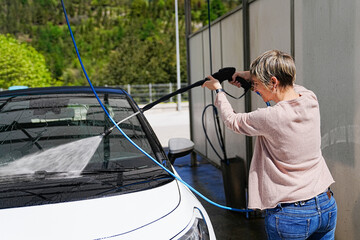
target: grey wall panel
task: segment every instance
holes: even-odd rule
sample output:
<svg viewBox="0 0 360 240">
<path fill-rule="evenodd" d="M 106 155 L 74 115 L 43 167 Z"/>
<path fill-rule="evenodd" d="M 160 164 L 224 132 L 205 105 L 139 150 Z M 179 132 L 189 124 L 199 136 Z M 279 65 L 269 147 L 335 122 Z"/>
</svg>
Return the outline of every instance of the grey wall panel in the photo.
<svg viewBox="0 0 360 240">
<path fill-rule="evenodd" d="M 212 73 L 216 72 L 220 69 L 222 65 L 221 42 L 221 32 L 220 23 L 217 23 L 211 26 L 212 65 Z M 214 147 L 220 156 L 223 157 L 222 153 L 215 130 L 214 123 L 213 112 L 210 107 L 206 112 L 205 123 L 208 136 Z M 211 74 L 210 63 L 209 37 L 209 31 L 205 30 L 203 33 L 204 51 L 204 61 L 205 77 Z M 220 160 L 219 158 L 209 144 L 207 144 L 207 157 L 216 164 L 220 165 Z M 205 97 L 206 105 L 212 104 L 215 99 L 215 95 L 212 96 L 213 93 L 207 89 L 206 89 L 205 93 Z"/>
<path fill-rule="evenodd" d="M 360 5 L 359 1 L 321 0 L 317 1 L 299 1 L 295 7 L 301 10 L 301 16 L 297 17 L 296 32 L 298 38 L 296 55 L 301 59 L 301 74 L 303 78 L 304 85 L 315 92 L 319 100 L 321 115 L 322 145 L 322 151 L 336 182 L 332 187 L 338 204 L 338 218 L 336 234 L 337 239 L 358 239 L 360 234 L 360 108 L 360 72 L 359 68 L 360 60 L 360 36 L 359 17 Z"/>
<path fill-rule="evenodd" d="M 201 125 L 201 116 L 202 110 L 205 106 L 204 97 L 204 89 L 198 87 L 190 90 L 191 92 L 191 99 L 192 115 L 190 120 L 190 124 L 192 124 L 192 140 L 195 144 L 195 150 L 200 153 L 206 156 L 206 142 Z M 203 55 L 203 47 L 202 32 L 192 37 L 189 42 L 190 51 L 190 60 L 191 66 L 190 71 L 191 71 L 190 75 L 191 83 L 193 83 L 203 78 L 204 74 Z"/>
<path fill-rule="evenodd" d="M 295 24 L 294 25 L 295 37 L 294 42 L 295 52 L 296 74 L 296 83 L 302 85 L 304 85 L 303 76 L 303 61 L 304 63 L 303 54 L 303 19 L 302 21 L 303 15 L 303 6 L 302 8 L 303 3 L 300 1 L 295 1 L 294 4 L 294 20 Z"/>
<path fill-rule="evenodd" d="M 242 15 L 242 11 L 238 11 L 226 18 L 221 21 L 221 25 L 222 51 L 223 67 L 235 67 L 239 71 L 243 70 L 243 42 Z M 225 138 L 226 150 L 229 158 L 233 157 L 238 156 L 244 159 L 246 158 L 246 153 L 245 136 L 237 134 L 230 130 L 226 129 L 224 135 L 225 133 Z M 236 112 L 245 112 L 245 107 L 244 98 L 238 100 L 228 97 L 229 101 Z M 243 89 L 239 89 L 236 87 L 225 82 L 224 82 L 223 86 L 231 95 L 235 96 L 239 96 L 243 94 Z"/>
<path fill-rule="evenodd" d="M 316 1 L 294 1 L 295 8 L 294 15 L 294 50 L 297 69 L 297 82 L 314 91 L 318 98 L 321 112 L 322 151 L 336 182 L 332 187 L 339 207 L 336 235 L 336 239 L 357 239 L 360 234 L 360 182 L 360 103 L 360 50 L 360 30 L 359 26 L 360 18 L 360 0 L 353 1 L 329 0 L 318 0 Z M 257 0 L 251 2 L 249 7 L 250 41 L 250 56 L 252 61 L 265 50 L 278 49 L 291 53 L 291 1 L 275 0 Z M 212 28 L 213 52 L 213 72 L 224 66 L 233 66 L 240 70 L 243 62 L 242 31 L 242 19 L 240 10 L 219 20 L 221 26 Z M 203 29 L 201 33 L 192 36 L 190 45 L 191 59 L 191 79 L 195 81 L 209 74 L 208 39 L 207 31 Z M 208 149 L 205 142 L 205 138 L 201 128 L 201 113 L 206 103 L 212 102 L 210 92 L 198 88 L 192 98 L 194 114 L 191 120 L 195 134 L 196 148 L 213 160 L 217 158 L 211 153 L 207 154 Z M 236 135 L 227 130 L 225 134 L 226 146 L 230 157 L 236 155 L 245 156 L 245 149 L 241 149 L 244 141 L 240 135 Z M 259 96 L 252 94 L 252 110 L 266 105 Z M 239 101 L 229 100 L 236 111 L 244 112 L 243 100 Z M 224 87 L 236 96 L 237 90 L 224 83 Z M 207 119 L 208 126 L 212 120 Z M 207 131 L 212 131 L 209 125 Z M 212 140 L 215 133 L 211 133 Z M 199 57 L 202 53 L 204 58 Z"/>
<path fill-rule="evenodd" d="M 290 1 L 276 0 L 259 0 L 251 3 L 249 7 L 250 37 L 250 57 L 252 62 L 257 56 L 268 50 L 275 49 L 284 51 L 290 54 L 290 39 L 291 35 L 290 32 Z M 253 93 L 252 96 L 252 109 L 262 108 L 266 106 L 261 97 Z"/>
</svg>

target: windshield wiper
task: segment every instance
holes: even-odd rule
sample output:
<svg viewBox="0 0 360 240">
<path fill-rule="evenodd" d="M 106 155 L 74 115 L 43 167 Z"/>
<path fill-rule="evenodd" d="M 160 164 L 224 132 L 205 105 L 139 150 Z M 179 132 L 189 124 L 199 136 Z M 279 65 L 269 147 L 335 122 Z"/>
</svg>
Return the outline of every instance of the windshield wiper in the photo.
<svg viewBox="0 0 360 240">
<path fill-rule="evenodd" d="M 135 191 L 140 189 L 143 190 L 147 189 L 152 187 L 152 183 L 157 181 L 174 179 L 175 178 L 166 173 L 163 173 L 155 175 L 146 177 L 132 178 L 124 178 L 120 186 L 118 181 L 117 184 L 118 185 L 114 185 L 107 190 L 101 192 L 95 195 L 101 195 L 113 192 L 120 192 L 124 190 L 124 189 L 128 189 L 125 191 Z M 145 187 L 140 188 L 138 187 L 134 188 L 134 187 L 138 185 L 145 185 Z M 131 182 L 127 184 L 123 183 L 126 182 Z M 108 184 L 113 185 L 107 182 L 105 182 Z M 130 189 L 133 187 L 134 189 Z"/>
<path fill-rule="evenodd" d="M 31 195 L 34 196 L 41 198 L 43 200 L 49 201 L 51 200 L 47 198 L 40 193 L 36 193 L 31 191 L 19 188 L 14 188 L 16 189 L 10 189 L 3 191 L 0 192 L 0 194 L 3 193 L 20 192 L 26 193 Z M 8 196 L 6 197 L 5 198 L 11 197 L 15 197 L 13 196 Z"/>
<path fill-rule="evenodd" d="M 83 171 L 82 170 L 81 175 L 90 175 L 99 174 L 116 173 L 121 173 L 131 171 L 131 169 L 126 169 L 128 170 L 122 169 L 97 169 L 93 170 L 89 170 Z"/>
<path fill-rule="evenodd" d="M 107 168 L 95 169 L 83 170 L 81 174 L 84 175 L 100 174 L 105 173 L 103 174 L 110 173 L 129 172 L 129 174 L 136 173 L 143 173 L 145 170 L 145 172 L 154 171 L 154 169 L 152 168 L 148 168 L 147 164 L 142 166 L 134 167 L 127 167 L 119 166 L 115 168 Z M 155 171 L 158 170 L 160 169 L 155 169 Z"/>
<path fill-rule="evenodd" d="M 101 182 L 98 182 L 87 179 L 87 181 L 74 181 L 74 179 L 56 179 L 58 180 L 53 180 L 37 182 L 29 181 L 31 182 L 19 182 L 15 184 L 18 186 L 8 186 L 13 184 L 10 183 L 0 185 L 0 209 L 17 206 L 15 207 L 26 206 L 39 205 L 49 203 L 62 202 L 69 201 L 66 199 L 71 199 L 73 195 L 78 194 L 80 197 L 82 192 L 97 190 L 104 190 Z M 34 200 L 34 197 L 39 198 Z"/>
<path fill-rule="evenodd" d="M 151 182 L 164 180 L 175 179 L 161 168 L 157 167 L 146 168 L 140 167 L 128 168 L 120 167 L 122 168 L 110 169 L 99 169 L 84 171 L 83 170 L 82 175 L 94 175 L 97 181 L 100 181 L 104 184 L 112 186 L 107 190 L 99 193 L 99 195 L 104 193 L 116 191 L 121 191 L 125 188 L 130 187 L 130 188 L 136 185 L 147 184 L 151 184 Z"/>
</svg>

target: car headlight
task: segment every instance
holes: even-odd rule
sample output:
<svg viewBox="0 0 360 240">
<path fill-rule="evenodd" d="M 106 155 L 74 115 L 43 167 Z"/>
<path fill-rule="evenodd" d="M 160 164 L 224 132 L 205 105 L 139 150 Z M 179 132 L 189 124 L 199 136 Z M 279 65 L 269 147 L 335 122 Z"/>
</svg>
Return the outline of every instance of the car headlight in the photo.
<svg viewBox="0 0 360 240">
<path fill-rule="evenodd" d="M 198 208 L 194 208 L 194 212 L 193 217 L 188 226 L 185 230 L 187 232 L 178 239 L 182 240 L 209 240 L 210 238 L 209 231 L 205 220 L 202 213 L 201 212 Z"/>
</svg>

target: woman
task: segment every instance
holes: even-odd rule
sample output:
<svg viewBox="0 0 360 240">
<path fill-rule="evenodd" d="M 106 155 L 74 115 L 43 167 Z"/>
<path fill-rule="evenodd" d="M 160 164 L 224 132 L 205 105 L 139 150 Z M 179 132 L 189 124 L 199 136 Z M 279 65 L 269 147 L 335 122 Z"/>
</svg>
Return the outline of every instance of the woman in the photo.
<svg viewBox="0 0 360 240">
<path fill-rule="evenodd" d="M 228 101 L 219 82 L 211 76 L 202 86 L 217 92 L 215 104 L 220 111 L 222 119 L 227 127 L 235 132 L 251 136 L 257 136 L 249 172 L 249 209 L 266 209 L 265 226 L 268 239 L 334 239 L 337 211 L 337 206 L 329 187 L 334 181 L 323 157 L 321 151 L 320 118 L 319 105 L 315 94 L 301 86 L 294 84 L 296 70 L 294 62 L 291 56 L 278 50 L 272 50 L 264 53 L 251 63 L 250 71 L 234 73 L 232 84 L 241 87 L 234 79 L 239 76 L 252 83 L 254 91 L 261 95 L 265 102 L 272 101 L 276 103 L 273 107 L 261 108 L 249 113 L 235 113 Z"/>
</svg>

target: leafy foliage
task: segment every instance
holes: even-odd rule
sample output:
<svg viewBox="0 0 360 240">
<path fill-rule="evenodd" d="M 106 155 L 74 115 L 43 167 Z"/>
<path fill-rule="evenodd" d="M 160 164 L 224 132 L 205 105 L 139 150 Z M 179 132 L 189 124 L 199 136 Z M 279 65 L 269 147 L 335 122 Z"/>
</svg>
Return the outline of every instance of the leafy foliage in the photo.
<svg viewBox="0 0 360 240">
<path fill-rule="evenodd" d="M 174 8 L 172 1 L 168 0 L 148 3 L 142 0 L 135 0 L 132 6 L 128 24 L 125 28 L 126 33 L 119 45 L 114 52 L 110 54 L 110 61 L 102 75 L 102 83 L 119 84 L 134 84 L 155 83 L 176 82 L 176 47 L 174 15 L 171 10 Z M 181 57 L 181 65 L 183 80 L 186 81 L 186 57 L 185 48 L 182 48 Z M 185 37 L 182 33 L 182 46 L 185 45 Z M 179 27 L 184 31 L 184 23 Z M 142 17 L 138 16 L 140 12 Z"/>
<path fill-rule="evenodd" d="M 176 58 L 174 0 L 64 0 L 66 9 L 77 44 L 80 53 L 88 74 L 95 85 L 103 85 L 134 84 L 176 82 Z M 31 46 L 44 56 L 47 67 L 50 71 L 52 78 L 64 85 L 83 85 L 87 84 L 76 56 L 62 10 L 60 0 L 1 0 L 0 5 L 0 34 L 9 34 L 21 42 Z M 179 23 L 180 43 L 181 77 L 182 82 L 186 82 L 186 61 L 184 11 L 184 0 L 179 0 Z M 192 0 L 192 19 L 194 30 L 207 22 L 207 0 Z M 227 11 L 228 7 L 238 4 L 238 0 L 228 0 L 224 2 L 217 0 L 211 0 L 212 12 L 212 21 Z M 22 68 L 19 64 L 14 62 L 13 68 Z M 27 48 L 24 44 L 21 48 Z M 20 82 L 25 80 L 21 77 Z"/>
<path fill-rule="evenodd" d="M 40 54 L 32 47 L 25 44 L 21 44 L 16 40 L 9 36 L 0 35 L 0 86 L 3 88 L 7 88 L 14 85 L 25 85 L 31 87 L 38 87 L 55 85 L 58 83 L 52 79 L 50 73 L 46 67 L 45 61 L 44 57 Z"/>
<path fill-rule="evenodd" d="M 225 6 L 221 1 L 222 0 L 211 0 L 210 3 L 210 20 L 212 21 L 224 14 L 228 11 L 227 10 Z M 202 6 L 201 12 L 200 19 L 204 25 L 208 24 L 208 17 L 209 19 L 208 12 L 208 6 L 206 5 L 205 4 L 203 8 Z"/>
</svg>

